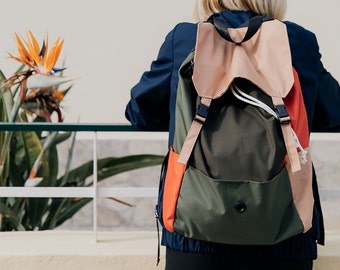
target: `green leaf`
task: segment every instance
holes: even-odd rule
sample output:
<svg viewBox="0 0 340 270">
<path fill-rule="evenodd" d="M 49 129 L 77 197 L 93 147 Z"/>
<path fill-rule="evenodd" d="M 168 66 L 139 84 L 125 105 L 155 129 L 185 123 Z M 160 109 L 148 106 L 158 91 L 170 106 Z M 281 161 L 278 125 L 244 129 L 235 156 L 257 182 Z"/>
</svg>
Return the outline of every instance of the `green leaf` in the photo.
<svg viewBox="0 0 340 270">
<path fill-rule="evenodd" d="M 52 144 L 57 145 L 67 140 L 72 136 L 72 132 L 65 132 L 63 133 L 58 133 L 58 134 L 54 140 L 54 143 Z"/>
<path fill-rule="evenodd" d="M 62 225 L 64 222 L 71 218 L 82 208 L 90 202 L 92 201 L 92 198 L 82 198 L 75 201 L 74 199 L 71 204 L 68 205 L 68 207 L 64 207 L 63 211 L 57 217 L 56 224 L 54 225 L 58 226 Z"/>
<path fill-rule="evenodd" d="M 144 167 L 157 165 L 162 163 L 164 158 L 163 156 L 153 155 L 132 155 L 134 156 L 129 156 L 117 158 L 112 157 L 100 159 L 98 161 L 98 182 L 116 174 Z M 56 226 L 60 226 L 64 222 L 78 212 L 83 206 L 92 201 L 92 198 L 63 198 L 65 199 L 53 198 L 50 207 L 48 216 L 42 228 L 45 229 L 52 229 Z M 74 181 L 78 186 L 85 186 L 85 180 L 93 174 L 93 163 L 90 161 L 75 169 L 69 172 L 68 177 L 69 181 L 64 183 L 63 186 L 71 185 Z M 63 182 L 61 177 L 58 181 Z"/>
<path fill-rule="evenodd" d="M 58 175 L 59 167 L 58 158 L 58 154 L 57 147 L 54 145 L 53 145 L 49 147 L 49 148 L 46 152 L 47 160 L 49 167 L 49 173 L 41 184 L 43 186 L 56 186 L 57 179 Z"/>
<path fill-rule="evenodd" d="M 4 112 L 3 118 L 7 120 L 10 118 L 11 112 L 13 108 L 14 102 L 12 92 L 8 89 L 1 89 L 2 93 L 3 108 L 3 112 Z"/>
<path fill-rule="evenodd" d="M 1 69 L 0 71 L 0 83 L 2 83 L 2 81 L 6 80 L 6 78 Z"/>
<path fill-rule="evenodd" d="M 24 132 L 20 132 L 25 152 L 25 157 L 27 161 L 28 167 L 29 172 L 35 161 L 39 155 L 43 148 L 41 143 L 38 137 L 35 132 L 31 131 L 26 131 Z"/>
<path fill-rule="evenodd" d="M 25 230 L 24 226 L 20 223 L 15 213 L 8 207 L 0 201 L 0 213 L 2 214 L 3 218 L 4 219 L 0 222 L 3 223 L 9 223 L 14 230 L 21 231 L 25 231 Z M 1 227 L 5 226 L 2 223 Z"/>
<path fill-rule="evenodd" d="M 150 166 L 158 165 L 162 163 L 164 159 L 164 156 L 156 155 L 133 155 L 107 160 L 109 161 L 106 167 L 100 167 L 100 170 L 98 172 L 98 181 L 114 175 L 125 172 L 133 170 Z"/>
<path fill-rule="evenodd" d="M 100 181 L 111 176 L 121 173 L 144 167 L 157 165 L 162 163 L 164 158 L 163 156 L 155 155 L 131 155 L 133 156 L 119 157 L 120 158 L 112 157 L 105 158 L 97 160 L 98 176 L 98 181 Z M 86 178 L 87 178 L 93 174 L 93 161 L 90 161 L 69 172 L 68 179 L 72 182 L 76 182 L 78 186 L 84 186 Z"/>
<path fill-rule="evenodd" d="M 0 139 L 1 143 L 0 156 L 0 173 L 1 177 L 0 181 L 4 184 L 4 179 L 6 179 L 8 172 L 8 162 L 5 161 L 8 159 L 9 155 L 10 144 L 13 132 L 0 132 L 1 134 L 1 138 Z M 1 111 L 1 118 L 0 120 L 4 122 L 9 120 L 10 118 L 11 112 L 13 108 L 13 97 L 11 91 L 8 89 L 0 89 L 1 97 L 0 101 L 1 105 L 0 107 Z M 5 78 L 2 72 L 0 70 L 0 81 L 4 80 Z"/>
<path fill-rule="evenodd" d="M 88 203 L 92 201 L 92 198 L 57 198 L 53 198 L 49 209 L 49 213 L 42 227 L 40 228 L 43 230 L 49 230 L 53 229 L 58 226 L 59 226 L 67 220 L 72 217 L 83 207 Z"/>
<path fill-rule="evenodd" d="M 14 161 L 14 157 L 11 157 L 9 162 L 10 166 L 9 171 L 9 182 L 8 184 L 12 186 L 24 186 L 25 181 L 24 176 L 28 176 L 26 175 L 26 171 L 25 166 L 19 166 Z M 13 151 L 10 155 L 14 155 Z M 20 165 L 22 165 L 21 163 Z M 22 168 L 24 167 L 24 169 Z"/>
<path fill-rule="evenodd" d="M 71 144 L 68 152 L 66 164 L 65 171 L 65 173 L 61 181 L 57 181 L 59 184 L 60 182 L 60 186 L 64 186 L 67 182 L 68 183 L 70 169 L 73 157 L 74 149 L 75 144 L 76 132 L 73 132 L 72 135 L 71 140 Z"/>
<path fill-rule="evenodd" d="M 43 218 L 48 208 L 48 203 L 49 199 L 47 198 L 29 198 L 28 201 L 27 205 L 28 223 L 28 228 L 29 230 L 33 230 L 37 228 L 41 225 Z"/>
</svg>

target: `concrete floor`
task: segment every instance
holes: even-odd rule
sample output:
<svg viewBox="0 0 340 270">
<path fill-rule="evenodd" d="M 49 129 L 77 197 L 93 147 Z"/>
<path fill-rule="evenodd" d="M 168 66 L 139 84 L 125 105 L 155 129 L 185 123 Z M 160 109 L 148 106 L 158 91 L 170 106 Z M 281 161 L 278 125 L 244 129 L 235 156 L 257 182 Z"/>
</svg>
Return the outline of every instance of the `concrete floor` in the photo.
<svg viewBox="0 0 340 270">
<path fill-rule="evenodd" d="M 48 269 L 55 270 L 75 270 L 79 269 L 86 270 L 137 270 L 164 269 L 164 247 L 161 248 L 161 261 L 158 267 L 156 267 L 157 241 L 157 236 L 156 232 L 145 231 L 123 232 L 98 232 L 98 240 L 95 244 L 92 231 L 41 231 L 39 232 L 6 232 L 0 233 L 0 242 L 2 247 L 0 253 L 0 270 L 44 270 Z M 314 270 L 336 270 L 340 269 L 340 231 L 327 232 L 327 246 L 319 248 L 319 259 L 315 261 Z"/>
</svg>

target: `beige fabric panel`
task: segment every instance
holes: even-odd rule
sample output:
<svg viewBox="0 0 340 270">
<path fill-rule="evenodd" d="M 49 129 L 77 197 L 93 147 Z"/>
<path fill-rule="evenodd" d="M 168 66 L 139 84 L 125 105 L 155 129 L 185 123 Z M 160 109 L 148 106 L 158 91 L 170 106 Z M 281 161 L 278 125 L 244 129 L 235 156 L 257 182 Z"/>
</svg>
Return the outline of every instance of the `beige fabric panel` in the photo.
<svg viewBox="0 0 340 270">
<path fill-rule="evenodd" d="M 312 226 L 314 200 L 312 186 L 312 165 L 310 153 L 310 149 L 307 147 L 307 158 L 308 162 L 305 164 L 301 164 L 301 170 L 296 172 L 292 172 L 291 165 L 289 159 L 286 160 L 286 165 L 288 172 L 290 180 L 293 198 L 295 206 L 302 222 L 304 226 L 305 232 L 309 230 Z"/>
<path fill-rule="evenodd" d="M 218 98 L 227 90 L 234 78 L 241 77 L 250 80 L 270 96 L 275 96 L 284 98 L 289 92 L 293 84 L 294 80 L 292 68 L 291 56 L 286 27 L 283 23 L 277 20 L 271 20 L 263 23 L 260 29 L 251 39 L 239 45 L 224 40 L 217 32 L 212 24 L 208 23 L 200 23 L 198 27 L 198 32 L 196 44 L 195 65 L 193 76 L 193 81 L 198 93 L 201 97 L 212 98 Z M 229 29 L 231 37 L 237 41 L 242 40 L 246 32 L 247 28 L 243 28 Z"/>
</svg>

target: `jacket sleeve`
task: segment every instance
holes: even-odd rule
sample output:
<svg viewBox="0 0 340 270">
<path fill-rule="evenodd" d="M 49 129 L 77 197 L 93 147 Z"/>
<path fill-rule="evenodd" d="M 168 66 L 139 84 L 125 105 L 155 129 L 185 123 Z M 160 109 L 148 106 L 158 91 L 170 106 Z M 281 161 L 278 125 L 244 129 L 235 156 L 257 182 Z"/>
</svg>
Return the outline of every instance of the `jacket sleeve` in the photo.
<svg viewBox="0 0 340 270">
<path fill-rule="evenodd" d="M 323 132 L 340 131 L 340 88 L 337 81 L 324 67 L 321 60 L 321 56 L 317 39 L 315 34 L 305 29 L 298 25 L 291 22 L 286 22 L 291 49 L 293 65 L 298 72 L 300 80 L 305 103 L 307 111 L 310 130 L 316 132 Z"/>
<path fill-rule="evenodd" d="M 310 41 L 308 45 L 309 49 L 314 49 L 315 60 L 314 64 L 313 64 L 316 70 L 316 91 L 313 114 L 312 121 L 311 132 L 333 132 L 340 131 L 340 87 L 338 82 L 324 67 L 322 61 L 322 57 L 319 51 L 319 47 L 316 36 L 310 32 L 309 37 Z"/>
<path fill-rule="evenodd" d="M 169 110 L 170 88 L 171 76 L 173 68 L 173 30 L 166 36 L 165 40 L 160 49 L 156 60 L 152 62 L 150 70 L 144 73 L 143 74 L 140 80 L 131 90 L 131 97 L 126 107 L 125 115 L 132 125 L 141 130 L 160 131 L 167 131 L 169 128 Z"/>
<path fill-rule="evenodd" d="M 340 89 L 339 84 L 326 69 L 325 69 L 320 60 L 319 65 L 319 71 L 315 109 L 312 128 L 312 131 L 321 132 L 340 132 Z"/>
</svg>

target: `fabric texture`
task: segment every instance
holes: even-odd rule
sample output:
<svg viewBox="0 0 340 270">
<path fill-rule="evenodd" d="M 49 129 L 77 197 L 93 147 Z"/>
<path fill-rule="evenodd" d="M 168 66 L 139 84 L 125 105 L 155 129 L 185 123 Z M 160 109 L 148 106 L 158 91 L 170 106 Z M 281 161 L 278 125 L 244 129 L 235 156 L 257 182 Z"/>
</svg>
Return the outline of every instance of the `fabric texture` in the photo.
<svg viewBox="0 0 340 270">
<path fill-rule="evenodd" d="M 166 250 L 166 270 L 188 270 L 192 269 L 199 270 L 229 270 L 233 269 L 242 270 L 291 270 L 312 270 L 313 261 L 308 259 L 291 259 L 291 260 L 271 258 L 266 258 L 264 261 L 263 258 L 255 258 L 233 257 L 226 256 L 223 254 L 206 254 L 188 253 L 184 253 L 169 249 Z"/>
</svg>

